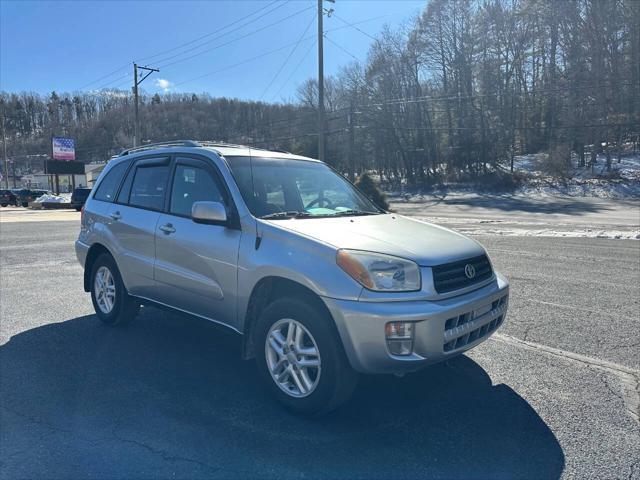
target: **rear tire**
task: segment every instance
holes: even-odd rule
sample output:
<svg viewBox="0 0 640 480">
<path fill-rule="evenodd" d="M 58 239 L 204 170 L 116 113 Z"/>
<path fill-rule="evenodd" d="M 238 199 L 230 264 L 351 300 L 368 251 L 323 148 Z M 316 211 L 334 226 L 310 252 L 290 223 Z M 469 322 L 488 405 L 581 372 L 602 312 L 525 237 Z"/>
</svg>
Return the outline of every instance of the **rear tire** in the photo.
<svg viewBox="0 0 640 480">
<path fill-rule="evenodd" d="M 333 320 L 326 312 L 314 307 L 308 302 L 290 298 L 281 298 L 273 302 L 262 311 L 257 321 L 255 330 L 256 360 L 259 371 L 269 390 L 285 407 L 295 413 L 306 415 L 322 415 L 336 408 L 349 399 L 357 383 L 358 375 L 351 367 L 342 347 L 341 341 L 333 325 Z M 285 338 L 290 327 L 301 336 L 300 345 Z M 268 342 L 273 342 L 275 338 L 281 339 L 282 343 L 273 344 L 278 348 L 269 347 Z M 318 366 L 305 368 L 310 361 Z M 315 346 L 315 354 L 300 354 L 300 352 L 313 352 Z M 302 389 L 296 385 L 303 385 Z"/>
<path fill-rule="evenodd" d="M 137 314 L 140 307 L 139 303 L 135 298 L 130 296 L 127 292 L 116 264 L 114 260 L 110 255 L 103 253 L 97 258 L 93 264 L 91 274 L 91 297 L 94 308 L 99 319 L 104 323 L 111 326 L 118 326 L 128 324 Z"/>
<path fill-rule="evenodd" d="M 77 207 L 74 207 L 77 212 L 80 212 L 82 208 L 80 205 L 80 207 L 76 206 Z"/>
<path fill-rule="evenodd" d="M 7 207 L 8 205 L 8 203 L 2 203 L 4 204 L 0 204 L 2 208 L 3 207 Z"/>
</svg>

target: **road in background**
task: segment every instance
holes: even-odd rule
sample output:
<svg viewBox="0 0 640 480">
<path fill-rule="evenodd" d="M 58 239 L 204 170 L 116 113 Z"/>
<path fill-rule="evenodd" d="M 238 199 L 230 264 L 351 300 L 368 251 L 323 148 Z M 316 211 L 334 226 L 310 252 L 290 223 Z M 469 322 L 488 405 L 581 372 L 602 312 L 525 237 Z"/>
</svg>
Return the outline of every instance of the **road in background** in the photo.
<svg viewBox="0 0 640 480">
<path fill-rule="evenodd" d="M 0 478 L 136 477 L 220 478 L 353 477 L 384 478 L 430 477 L 555 478 L 561 476 L 587 478 L 640 478 L 639 376 L 640 242 L 628 240 L 502 236 L 475 236 L 488 248 L 495 267 L 509 277 L 512 287 L 510 310 L 505 325 L 494 337 L 464 356 L 405 377 L 364 376 L 352 400 L 339 411 L 321 419 L 302 419 L 285 413 L 261 388 L 253 363 L 239 360 L 239 341 L 202 320 L 146 307 L 128 328 L 103 327 L 94 315 L 88 295 L 82 291 L 82 271 L 72 250 L 79 223 L 74 221 L 4 222 L 0 224 L 0 425 Z"/>
<path fill-rule="evenodd" d="M 615 199 L 584 197 L 565 197 L 505 195 L 451 194 L 453 195 L 431 196 L 391 197 L 391 208 L 399 213 L 431 221 L 457 230 L 463 233 L 511 236 L 545 236 L 602 238 L 640 239 L 640 199 Z"/>
</svg>

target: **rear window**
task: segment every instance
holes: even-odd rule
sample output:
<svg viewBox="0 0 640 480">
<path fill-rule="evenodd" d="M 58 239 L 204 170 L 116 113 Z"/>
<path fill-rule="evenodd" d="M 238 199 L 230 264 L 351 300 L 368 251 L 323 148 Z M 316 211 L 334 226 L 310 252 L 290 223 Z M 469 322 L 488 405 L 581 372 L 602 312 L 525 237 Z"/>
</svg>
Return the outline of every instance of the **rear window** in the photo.
<svg viewBox="0 0 640 480">
<path fill-rule="evenodd" d="M 113 203 L 116 192 L 129 163 L 127 162 L 123 162 L 116 165 L 111 169 L 107 173 L 99 185 L 94 196 L 94 199 Z"/>
<path fill-rule="evenodd" d="M 137 167 L 131 188 L 129 199 L 129 205 L 144 208 L 155 210 L 162 210 L 164 206 L 165 193 L 169 170 L 169 165 L 158 165 L 160 166 Z"/>
</svg>

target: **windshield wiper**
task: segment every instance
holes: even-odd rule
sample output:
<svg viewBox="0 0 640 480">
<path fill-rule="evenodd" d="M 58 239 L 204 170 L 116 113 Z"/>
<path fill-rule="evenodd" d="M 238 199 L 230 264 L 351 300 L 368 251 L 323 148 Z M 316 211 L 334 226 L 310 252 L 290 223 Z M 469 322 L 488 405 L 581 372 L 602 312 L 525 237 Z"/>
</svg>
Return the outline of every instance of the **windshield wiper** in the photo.
<svg viewBox="0 0 640 480">
<path fill-rule="evenodd" d="M 357 210 L 344 210 L 335 213 L 319 214 L 313 214 L 301 211 L 289 211 L 277 212 L 261 216 L 260 219 L 280 219 L 303 218 L 327 218 L 345 216 L 357 216 L 378 215 L 378 212 L 373 212 Z"/>
<path fill-rule="evenodd" d="M 327 215 L 333 217 L 340 216 L 361 216 L 372 215 L 376 215 L 380 214 L 377 212 L 373 212 L 357 210 L 344 210 L 331 214 Z"/>
<path fill-rule="evenodd" d="M 299 218 L 306 218 L 314 216 L 306 212 L 296 211 L 284 211 L 282 212 L 277 212 L 261 216 L 260 219 L 278 219 Z"/>
</svg>

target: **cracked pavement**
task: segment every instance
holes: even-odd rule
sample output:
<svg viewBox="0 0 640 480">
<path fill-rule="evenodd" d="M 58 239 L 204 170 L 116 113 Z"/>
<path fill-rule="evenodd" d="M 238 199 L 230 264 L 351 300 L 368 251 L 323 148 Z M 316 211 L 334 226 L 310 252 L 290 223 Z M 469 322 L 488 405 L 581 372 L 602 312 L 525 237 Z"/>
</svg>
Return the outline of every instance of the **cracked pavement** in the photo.
<svg viewBox="0 0 640 480">
<path fill-rule="evenodd" d="M 73 250 L 78 220 L 0 223 L 0 479 L 31 478 L 329 478 L 640 478 L 640 427 L 638 423 L 640 358 L 637 335 L 640 312 L 640 242 L 602 239 L 476 236 L 488 249 L 495 266 L 509 277 L 513 288 L 507 322 L 493 338 L 466 355 L 402 378 L 379 376 L 363 377 L 351 401 L 337 412 L 317 420 L 292 417 L 275 404 L 260 385 L 253 363 L 239 360 L 239 339 L 201 320 L 146 307 L 131 325 L 121 330 L 105 327 L 95 318 Z"/>
</svg>

